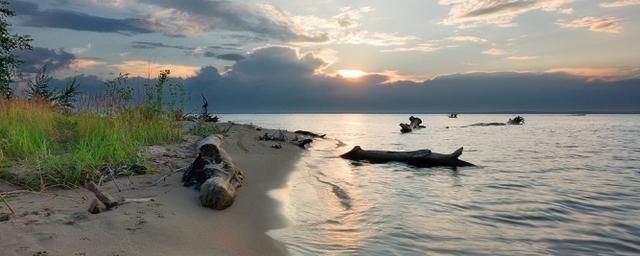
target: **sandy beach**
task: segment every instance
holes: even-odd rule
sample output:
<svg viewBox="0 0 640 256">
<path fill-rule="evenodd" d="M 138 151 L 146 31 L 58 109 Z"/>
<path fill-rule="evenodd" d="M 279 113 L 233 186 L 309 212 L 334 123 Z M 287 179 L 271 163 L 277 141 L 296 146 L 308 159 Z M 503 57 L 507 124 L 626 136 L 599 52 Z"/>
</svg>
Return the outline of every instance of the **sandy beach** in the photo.
<svg viewBox="0 0 640 256">
<path fill-rule="evenodd" d="M 283 227 L 287 221 L 280 215 L 278 202 L 267 195 L 268 191 L 284 186 L 294 163 L 303 151 L 295 145 L 257 140 L 258 136 L 271 131 L 248 125 L 234 125 L 225 138 L 223 147 L 245 172 L 245 183 L 239 190 L 235 203 L 226 210 L 218 211 L 202 207 L 198 199 L 198 191 L 184 187 L 180 181 L 182 173 L 176 173 L 157 183 L 159 178 L 191 163 L 195 156 L 194 143 L 201 137 L 193 136 L 178 145 L 149 146 L 144 154 L 147 159 L 146 165 L 158 172 L 151 174 L 118 179 L 123 186 L 123 192 L 118 192 L 112 182 L 108 181 L 101 188 L 117 197 L 132 198 L 154 198 L 152 202 L 126 204 L 99 214 L 89 214 L 87 208 L 94 195 L 85 189 L 65 190 L 51 190 L 44 193 L 10 193 L 5 196 L 18 214 L 8 221 L 0 222 L 0 247 L 3 255 L 117 255 L 121 256 L 136 255 L 283 255 L 287 253 L 285 246 L 266 235 L 267 230 Z M 20 189 L 5 183 L 0 183 L 0 193 Z M 4 204 L 0 204 L 0 212 L 10 212 Z M 275 144 L 283 144 L 281 149 L 271 148 Z"/>
</svg>

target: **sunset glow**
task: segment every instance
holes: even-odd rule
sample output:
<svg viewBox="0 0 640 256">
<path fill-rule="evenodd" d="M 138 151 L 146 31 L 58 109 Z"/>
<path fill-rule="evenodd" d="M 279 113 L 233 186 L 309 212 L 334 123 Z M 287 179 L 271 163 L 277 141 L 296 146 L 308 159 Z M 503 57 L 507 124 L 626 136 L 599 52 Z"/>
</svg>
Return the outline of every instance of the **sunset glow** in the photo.
<svg viewBox="0 0 640 256">
<path fill-rule="evenodd" d="M 338 73 L 338 75 L 342 76 L 344 78 L 358 78 L 368 74 L 366 72 L 359 70 L 339 70 Z"/>
</svg>

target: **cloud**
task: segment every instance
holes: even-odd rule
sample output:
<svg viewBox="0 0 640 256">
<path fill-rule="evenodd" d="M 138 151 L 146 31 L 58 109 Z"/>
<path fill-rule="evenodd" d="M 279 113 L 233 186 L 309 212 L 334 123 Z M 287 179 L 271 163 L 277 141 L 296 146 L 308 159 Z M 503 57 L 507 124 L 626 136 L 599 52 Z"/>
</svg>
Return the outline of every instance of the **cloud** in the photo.
<svg viewBox="0 0 640 256">
<path fill-rule="evenodd" d="M 564 14 L 569 15 L 571 15 L 575 12 L 573 8 L 567 8 L 563 9 L 559 9 L 558 12 Z"/>
<path fill-rule="evenodd" d="M 391 49 L 381 50 L 381 52 L 391 53 L 396 52 L 433 52 L 438 50 L 441 49 L 441 48 L 434 45 L 430 43 L 422 43 L 416 45 L 412 47 L 403 47 L 395 48 Z"/>
<path fill-rule="evenodd" d="M 219 113 L 294 112 L 371 112 L 402 113 L 423 111 L 427 109 L 431 112 L 461 112 L 590 111 L 640 111 L 640 79 L 609 81 L 588 79 L 581 75 L 589 73 L 572 71 L 562 68 L 545 72 L 530 72 L 476 73 L 444 75 L 424 80 L 417 78 L 406 80 L 397 71 L 385 71 L 366 75 L 355 79 L 347 79 L 333 76 L 322 72 L 328 63 L 314 54 L 300 52 L 294 48 L 278 46 L 256 48 L 243 59 L 230 66 L 230 70 L 221 74 L 213 66 L 194 70 L 191 76 L 172 79 L 173 82 L 184 84 L 191 98 L 189 110 L 198 111 L 200 94 L 204 94 L 209 100 L 210 108 Z M 82 91 L 87 92 L 105 89 L 96 77 L 79 77 Z M 134 87 L 153 82 L 140 77 L 132 77 L 127 83 Z M 157 69 L 170 67 L 152 67 L 152 78 L 157 74 Z M 147 63 L 129 63 L 136 67 L 145 67 Z M 629 68 L 628 73 L 638 73 L 638 69 Z"/>
<path fill-rule="evenodd" d="M 222 60 L 233 61 L 239 61 L 245 59 L 245 56 L 241 54 L 229 53 L 228 54 L 224 54 L 216 55 L 215 57 Z"/>
<path fill-rule="evenodd" d="M 19 71 L 26 73 L 37 73 L 42 67 L 46 65 L 48 71 L 56 71 L 69 66 L 76 60 L 76 56 L 62 49 L 52 49 L 39 47 L 35 47 L 31 50 L 25 50 L 17 51 L 16 54 L 23 63 L 19 67 Z"/>
<path fill-rule="evenodd" d="M 563 73 L 586 78 L 590 80 L 618 81 L 624 80 L 635 79 L 640 78 L 640 67 L 633 67 L 611 68 L 601 68 L 579 67 L 566 67 L 564 68 L 556 68 L 547 70 L 544 72 L 551 73 Z"/>
<path fill-rule="evenodd" d="M 106 64 L 106 62 L 101 61 L 94 59 L 75 59 L 69 66 L 69 67 L 77 69 L 84 69 Z"/>
<path fill-rule="evenodd" d="M 16 12 L 20 21 L 20 25 L 26 26 L 69 29 L 81 31 L 104 32 L 109 32 L 127 34 L 136 34 L 149 33 L 153 32 L 149 27 L 149 23 L 143 19 L 129 18 L 120 19 L 100 17 L 78 12 L 67 10 L 54 9 L 40 10 L 37 4 L 23 1 L 14 1 L 9 4 Z"/>
<path fill-rule="evenodd" d="M 200 67 L 157 63 L 139 60 L 129 60 L 121 63 L 115 64 L 110 65 L 110 67 L 115 68 L 118 72 L 123 73 L 128 73 L 132 76 L 147 77 L 155 77 L 159 71 L 166 70 L 171 70 L 171 76 L 176 77 L 184 78 L 191 77 L 197 74 L 200 69 Z"/>
<path fill-rule="evenodd" d="M 233 61 L 243 59 L 244 56 L 240 54 L 234 53 L 217 54 L 212 50 L 236 50 L 239 48 L 224 46 L 215 46 L 197 47 L 193 47 L 178 45 L 172 45 L 163 43 L 155 42 L 138 41 L 134 41 L 131 45 L 132 48 L 141 49 L 154 49 L 163 48 L 170 49 L 185 50 L 187 55 L 194 56 L 216 58 L 223 60 L 231 60 Z"/>
<path fill-rule="evenodd" d="M 512 0 L 508 1 L 500 0 L 439 0 L 439 4 L 450 7 L 448 16 L 440 23 L 446 25 L 454 25 L 460 28 L 466 28 L 475 27 L 484 24 L 494 25 L 500 27 L 508 27 L 516 25 L 513 21 L 518 15 L 537 10 L 550 12 L 551 11 L 556 11 L 561 7 L 575 0 Z"/>
<path fill-rule="evenodd" d="M 629 6 L 634 5 L 640 5 L 640 0 L 618 0 L 620 1 L 616 1 L 601 3 L 600 6 L 604 8 L 613 8 Z"/>
<path fill-rule="evenodd" d="M 506 58 L 507 60 L 520 61 L 524 61 L 533 60 L 538 58 L 538 56 L 510 56 Z"/>
<path fill-rule="evenodd" d="M 489 41 L 485 39 L 480 37 L 474 36 L 454 36 L 452 37 L 448 37 L 447 39 L 454 41 L 465 42 L 480 43 L 484 43 Z"/>
<path fill-rule="evenodd" d="M 488 49 L 480 53 L 487 55 L 492 55 L 496 56 L 499 55 L 503 55 L 505 54 L 504 50 L 497 48 L 490 48 L 492 49 Z"/>
<path fill-rule="evenodd" d="M 188 50 L 192 50 L 196 49 L 194 47 L 190 47 L 175 45 L 169 45 L 164 43 L 156 42 L 138 41 L 134 41 L 131 43 L 131 47 L 138 49 L 148 49 L 167 48 L 171 49 Z"/>
<path fill-rule="evenodd" d="M 598 17 L 589 16 L 581 18 L 570 21 L 559 20 L 555 23 L 563 28 L 587 28 L 591 31 L 596 32 L 609 33 L 618 34 L 622 32 L 622 27 L 620 18 L 610 16 L 608 17 Z"/>
<path fill-rule="evenodd" d="M 309 77 L 327 67 L 328 63 L 311 53 L 300 54 L 297 49 L 283 46 L 270 46 L 256 49 L 248 54 L 244 59 L 235 63 L 227 75 L 235 79 L 246 81 L 262 81 L 266 82 L 274 78 L 283 79 L 288 79 L 305 77 Z"/>
<path fill-rule="evenodd" d="M 289 42 L 321 42 L 329 40 L 325 34 L 320 33 L 316 34 L 306 33 L 303 28 L 298 25 L 288 13 L 276 6 L 264 4 L 252 5 L 228 1 L 200 0 L 184 0 L 180 1 L 162 0 L 143 0 L 142 2 L 157 8 L 149 17 L 150 23 L 155 24 L 154 28 L 171 35 L 182 36 L 217 30 L 251 32 L 263 37 Z"/>
</svg>

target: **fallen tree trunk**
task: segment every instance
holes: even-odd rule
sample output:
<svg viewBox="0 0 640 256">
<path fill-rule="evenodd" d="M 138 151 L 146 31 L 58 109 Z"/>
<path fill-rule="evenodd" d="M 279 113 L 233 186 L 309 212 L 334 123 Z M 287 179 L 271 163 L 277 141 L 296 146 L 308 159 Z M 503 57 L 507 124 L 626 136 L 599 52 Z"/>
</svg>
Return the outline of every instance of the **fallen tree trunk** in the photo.
<svg viewBox="0 0 640 256">
<path fill-rule="evenodd" d="M 404 123 L 400 123 L 401 131 L 403 133 L 408 133 L 414 130 L 415 129 L 423 128 L 426 126 L 422 126 L 422 120 L 419 118 L 412 116 L 409 118 L 410 122 L 409 124 Z"/>
<path fill-rule="evenodd" d="M 308 131 L 302 130 L 298 130 L 293 133 L 298 134 L 309 136 L 313 138 L 323 138 L 327 135 L 325 134 L 320 134 Z"/>
<path fill-rule="evenodd" d="M 205 138 L 198 142 L 195 149 L 198 151 L 198 156 L 190 167 L 185 173 L 182 179 L 185 186 L 191 186 L 195 185 L 200 191 L 200 201 L 203 206 L 219 210 L 225 209 L 233 204 L 236 196 L 236 189 L 241 186 L 244 175 L 241 169 L 235 163 L 226 151 L 221 147 L 222 141 L 222 137 L 217 135 L 213 135 Z"/>
<path fill-rule="evenodd" d="M 457 159 L 462 153 L 463 149 L 462 147 L 450 154 L 434 153 L 427 149 L 423 150 L 401 152 L 393 151 L 363 150 L 360 146 L 356 146 L 350 151 L 340 156 L 345 159 L 360 161 L 364 160 L 373 163 L 401 162 L 420 167 L 445 166 L 459 167 L 460 166 L 474 166 L 472 163 Z"/>
</svg>

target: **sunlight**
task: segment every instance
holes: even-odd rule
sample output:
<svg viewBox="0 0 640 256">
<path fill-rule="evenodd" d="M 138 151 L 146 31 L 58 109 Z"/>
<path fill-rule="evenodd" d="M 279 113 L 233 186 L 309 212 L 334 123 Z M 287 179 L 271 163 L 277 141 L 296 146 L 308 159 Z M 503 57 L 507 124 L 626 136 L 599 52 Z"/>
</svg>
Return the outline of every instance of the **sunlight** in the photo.
<svg viewBox="0 0 640 256">
<path fill-rule="evenodd" d="M 339 70 L 337 74 L 345 78 L 358 78 L 368 74 L 367 73 L 363 71 L 359 70 Z"/>
</svg>

